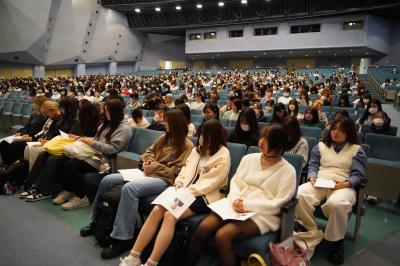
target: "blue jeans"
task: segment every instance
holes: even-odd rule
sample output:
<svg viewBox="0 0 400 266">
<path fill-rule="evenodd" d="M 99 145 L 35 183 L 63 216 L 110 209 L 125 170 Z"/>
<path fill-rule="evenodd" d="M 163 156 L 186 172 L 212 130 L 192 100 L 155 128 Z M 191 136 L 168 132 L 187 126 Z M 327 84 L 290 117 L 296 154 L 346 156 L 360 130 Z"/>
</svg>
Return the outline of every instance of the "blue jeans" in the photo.
<svg viewBox="0 0 400 266">
<path fill-rule="evenodd" d="M 138 214 L 138 208 L 139 198 L 159 194 L 165 190 L 168 186 L 168 184 L 164 179 L 153 177 L 146 178 L 139 178 L 136 180 L 126 183 L 123 187 L 118 209 L 114 223 L 113 230 L 110 237 L 121 240 L 127 240 L 133 238 L 134 231 Z M 98 189 L 92 209 L 91 220 L 93 221 L 96 214 L 96 210 L 99 196 L 103 193 L 107 191 L 113 186 L 117 184 L 123 184 L 124 180 L 121 174 L 111 174 L 103 178 Z"/>
</svg>

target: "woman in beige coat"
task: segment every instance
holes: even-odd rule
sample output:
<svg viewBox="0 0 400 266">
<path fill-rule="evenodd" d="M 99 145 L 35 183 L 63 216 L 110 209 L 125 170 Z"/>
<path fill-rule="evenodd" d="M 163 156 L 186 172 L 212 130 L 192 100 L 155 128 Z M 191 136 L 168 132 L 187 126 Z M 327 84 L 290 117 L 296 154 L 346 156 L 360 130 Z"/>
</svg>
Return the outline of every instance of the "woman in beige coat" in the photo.
<svg viewBox="0 0 400 266">
<path fill-rule="evenodd" d="M 122 260 L 120 265 L 129 266 L 141 265 L 140 254 L 155 236 L 161 222 L 161 227 L 156 237 L 154 248 L 148 260 L 145 265 L 150 266 L 156 265 L 163 255 L 171 243 L 174 233 L 176 223 L 180 220 L 198 214 L 211 213 L 207 205 L 220 199 L 224 196 L 218 190 L 227 184 L 227 179 L 230 167 L 230 155 L 226 145 L 226 141 L 224 137 L 222 125 L 217 120 L 213 119 L 203 123 L 199 129 L 200 134 L 196 145 L 193 149 L 186 162 L 175 181 L 174 185 L 175 189 L 184 188 L 192 194 L 196 199 L 186 211 L 177 219 L 163 207 L 159 205 L 155 206 L 144 224 L 132 249 L 129 256 Z"/>
</svg>

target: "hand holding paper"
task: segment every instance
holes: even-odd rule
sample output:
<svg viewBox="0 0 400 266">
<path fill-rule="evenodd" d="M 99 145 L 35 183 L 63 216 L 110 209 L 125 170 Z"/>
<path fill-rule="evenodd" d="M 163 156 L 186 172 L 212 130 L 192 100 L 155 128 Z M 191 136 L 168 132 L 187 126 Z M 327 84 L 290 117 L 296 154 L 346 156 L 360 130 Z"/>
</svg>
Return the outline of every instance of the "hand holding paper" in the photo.
<svg viewBox="0 0 400 266">
<path fill-rule="evenodd" d="M 144 172 L 138 169 L 122 169 L 117 171 L 120 172 L 124 180 L 129 182 L 135 180 L 133 179 L 142 178 L 147 178 Z"/>
<path fill-rule="evenodd" d="M 315 183 L 314 186 L 314 187 L 319 188 L 328 188 L 332 189 L 335 188 L 336 182 L 332 180 L 325 179 L 319 178 L 317 178 Z"/>
<path fill-rule="evenodd" d="M 242 212 L 242 213 L 234 211 L 233 204 L 226 198 L 222 199 L 207 206 L 216 213 L 224 220 L 237 220 L 244 221 L 256 214 L 255 212 Z"/>
</svg>

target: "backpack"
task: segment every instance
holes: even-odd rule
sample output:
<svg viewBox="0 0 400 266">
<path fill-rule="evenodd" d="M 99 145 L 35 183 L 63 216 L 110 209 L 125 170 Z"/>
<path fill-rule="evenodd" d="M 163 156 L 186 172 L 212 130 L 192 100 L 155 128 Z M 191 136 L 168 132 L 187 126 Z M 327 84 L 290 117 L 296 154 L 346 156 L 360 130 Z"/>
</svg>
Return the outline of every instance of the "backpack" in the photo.
<svg viewBox="0 0 400 266">
<path fill-rule="evenodd" d="M 111 186 L 110 190 L 105 192 L 99 196 L 94 223 L 94 228 L 93 232 L 98 244 L 102 247 L 108 247 L 111 243 L 111 239 L 110 235 L 113 229 L 113 226 L 119 203 L 121 197 L 121 193 L 123 185 L 119 185 Z"/>
</svg>

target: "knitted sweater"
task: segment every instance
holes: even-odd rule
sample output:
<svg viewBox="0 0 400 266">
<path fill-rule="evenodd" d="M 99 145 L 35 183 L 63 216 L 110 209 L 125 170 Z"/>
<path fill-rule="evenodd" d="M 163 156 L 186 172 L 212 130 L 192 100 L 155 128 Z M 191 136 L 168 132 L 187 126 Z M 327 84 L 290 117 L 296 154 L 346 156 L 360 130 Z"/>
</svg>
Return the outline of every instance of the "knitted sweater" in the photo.
<svg viewBox="0 0 400 266">
<path fill-rule="evenodd" d="M 207 203 L 212 203 L 224 197 L 219 191 L 221 187 L 225 186 L 227 183 L 227 179 L 230 167 L 230 155 L 229 150 L 225 147 L 221 147 L 214 155 L 204 158 L 204 162 L 200 165 L 201 156 L 197 151 L 196 147 L 194 147 L 191 152 L 186 162 L 186 165 L 183 167 L 175 181 L 176 182 L 182 182 L 183 186 L 196 197 L 203 195 Z M 199 176 L 196 182 L 196 172 L 199 172 Z"/>
<path fill-rule="evenodd" d="M 281 206 L 292 198 L 296 189 L 296 172 L 293 166 L 284 159 L 267 169 L 263 170 L 261 164 L 261 153 L 254 153 L 243 157 L 231 182 L 228 198 L 231 202 L 239 198 L 243 200 L 243 206 L 245 211 L 256 212 L 256 214 L 251 218 L 257 225 L 262 235 L 269 231 L 277 231 L 280 227 L 280 210 Z"/>
<path fill-rule="evenodd" d="M 147 175 L 150 176 L 159 177 L 167 181 L 169 185 L 173 185 L 176 177 L 179 172 L 186 162 L 186 160 L 191 152 L 193 147 L 193 145 L 189 138 L 186 137 L 184 143 L 181 143 L 184 147 L 181 154 L 177 155 L 171 143 L 168 143 L 161 148 L 161 144 L 164 142 L 165 134 L 163 134 L 151 145 L 141 157 L 141 161 L 150 161 L 149 171 Z"/>
</svg>

